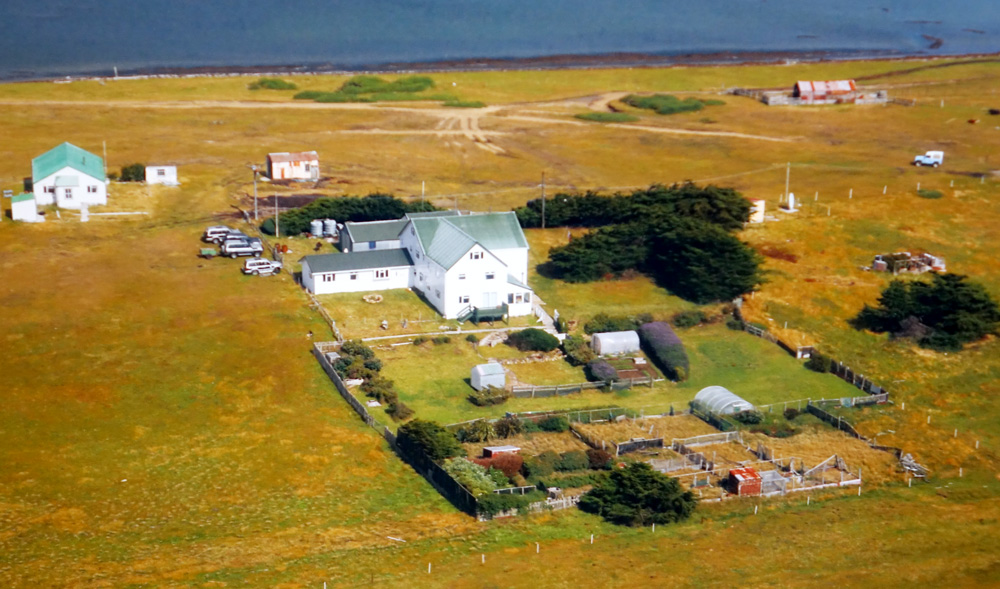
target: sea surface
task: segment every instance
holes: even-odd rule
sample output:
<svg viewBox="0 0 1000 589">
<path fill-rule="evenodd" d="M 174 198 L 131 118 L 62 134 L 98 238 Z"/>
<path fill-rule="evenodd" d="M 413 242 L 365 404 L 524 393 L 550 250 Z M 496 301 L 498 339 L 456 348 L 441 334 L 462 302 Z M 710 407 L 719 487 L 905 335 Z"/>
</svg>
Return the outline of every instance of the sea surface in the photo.
<svg viewBox="0 0 1000 589">
<path fill-rule="evenodd" d="M 449 0 L 419 1 L 373 0 L 0 0 L 0 80 L 87 75 L 110 75 L 115 66 L 123 74 L 170 68 L 280 66 L 348 70 L 398 68 L 404 63 L 490 59 L 525 58 L 556 55 L 593 55 L 629 52 L 670 55 L 754 52 L 821 52 L 835 56 L 946 55 L 1000 52 L 1000 2 L 996 0 L 839 0 L 821 3 L 815 0 Z"/>
</svg>

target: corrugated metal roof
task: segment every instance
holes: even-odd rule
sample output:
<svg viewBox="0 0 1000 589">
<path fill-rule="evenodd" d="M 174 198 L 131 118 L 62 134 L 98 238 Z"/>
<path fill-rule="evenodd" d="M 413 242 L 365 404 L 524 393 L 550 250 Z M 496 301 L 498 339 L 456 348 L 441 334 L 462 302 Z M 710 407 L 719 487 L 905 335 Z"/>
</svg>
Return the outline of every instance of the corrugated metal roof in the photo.
<svg viewBox="0 0 1000 589">
<path fill-rule="evenodd" d="M 39 182 L 64 168 L 69 167 L 102 181 L 106 178 L 104 171 L 104 162 L 101 158 L 67 142 L 65 142 L 32 160 L 32 177 L 34 182 Z"/>
<path fill-rule="evenodd" d="M 443 211 L 417 212 L 415 213 L 408 213 L 404 216 L 411 219 L 418 218 L 441 217 L 459 216 L 461 212 L 453 210 L 445 210 Z"/>
<path fill-rule="evenodd" d="M 34 193 L 22 193 L 12 197 L 11 202 L 13 203 L 17 203 L 32 200 L 34 200 Z"/>
<path fill-rule="evenodd" d="M 403 249 L 386 249 L 337 254 L 326 254 L 307 256 L 301 260 L 308 264 L 312 274 L 373 269 L 412 266 L 412 261 L 407 250 Z"/>
<path fill-rule="evenodd" d="M 352 241 L 356 243 L 363 242 L 393 240 L 398 239 L 400 233 L 408 222 L 405 218 L 400 220 L 363 222 L 345 222 L 345 230 L 349 232 Z"/>
<path fill-rule="evenodd" d="M 447 218 L 447 222 L 452 223 L 472 237 L 487 249 L 493 250 L 519 248 L 527 248 L 528 244 L 514 211 L 496 213 L 474 214 Z"/>
<path fill-rule="evenodd" d="M 526 290 L 533 291 L 531 287 L 523 283 L 517 279 L 512 275 L 508 274 L 507 279 L 508 283 L 518 287 Z"/>
<path fill-rule="evenodd" d="M 833 81 L 798 81 L 796 85 L 799 89 L 800 93 L 811 93 L 823 95 L 831 93 L 848 93 L 856 90 L 856 85 L 854 80 L 837 80 Z"/>
<path fill-rule="evenodd" d="M 493 362 L 485 364 L 481 364 L 474 367 L 473 370 L 482 376 L 499 375 L 505 374 L 504 368 L 501 364 Z"/>
<path fill-rule="evenodd" d="M 56 176 L 54 180 L 54 186 L 59 187 L 74 187 L 79 186 L 79 178 L 76 176 Z"/>
<path fill-rule="evenodd" d="M 273 162 L 293 162 L 318 160 L 318 155 L 316 151 L 308 151 L 306 152 L 285 152 L 269 153 L 267 157 Z"/>
<path fill-rule="evenodd" d="M 448 218 L 424 218 L 410 220 L 416 230 L 417 236 L 426 255 L 445 269 L 449 269 L 459 260 L 476 244 L 476 240 L 450 223 Z"/>
</svg>

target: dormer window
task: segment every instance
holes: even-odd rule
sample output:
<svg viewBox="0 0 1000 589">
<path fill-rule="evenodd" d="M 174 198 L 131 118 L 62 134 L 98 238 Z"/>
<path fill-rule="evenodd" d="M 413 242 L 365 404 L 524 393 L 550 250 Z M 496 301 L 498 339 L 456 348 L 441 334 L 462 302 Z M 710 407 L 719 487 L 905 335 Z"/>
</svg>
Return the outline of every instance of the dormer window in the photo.
<svg viewBox="0 0 1000 589">
<path fill-rule="evenodd" d="M 483 251 L 474 251 L 470 253 L 470 259 L 477 260 L 482 259 L 483 255 Z"/>
<path fill-rule="evenodd" d="M 485 278 L 488 280 L 493 280 L 495 277 L 495 273 L 493 272 L 488 272 L 485 274 Z"/>
</svg>

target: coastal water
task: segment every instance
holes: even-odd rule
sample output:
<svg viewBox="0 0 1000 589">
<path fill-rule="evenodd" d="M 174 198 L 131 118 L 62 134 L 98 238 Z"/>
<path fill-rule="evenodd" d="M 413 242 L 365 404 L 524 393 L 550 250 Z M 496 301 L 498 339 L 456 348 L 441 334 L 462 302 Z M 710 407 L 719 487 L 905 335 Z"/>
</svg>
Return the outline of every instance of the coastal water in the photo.
<svg viewBox="0 0 1000 589">
<path fill-rule="evenodd" d="M 824 52 L 869 55 L 940 55 L 1000 52 L 1000 12 L 996 0 L 840 0 L 822 3 L 808 0 L 530 0 L 353 0 L 0 0 L 0 17 L 5 29 L 0 35 L 0 80 L 68 75 L 109 74 L 116 65 L 121 73 L 166 68 L 303 65 L 339 69 L 358 69 L 413 62 L 636 52 L 666 55 L 729 52 Z"/>
</svg>

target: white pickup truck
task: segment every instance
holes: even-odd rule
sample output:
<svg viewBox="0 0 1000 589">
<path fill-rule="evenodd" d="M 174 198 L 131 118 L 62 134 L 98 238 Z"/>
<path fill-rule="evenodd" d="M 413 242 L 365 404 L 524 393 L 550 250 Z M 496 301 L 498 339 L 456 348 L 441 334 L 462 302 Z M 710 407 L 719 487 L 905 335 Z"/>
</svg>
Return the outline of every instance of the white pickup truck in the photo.
<svg viewBox="0 0 1000 589">
<path fill-rule="evenodd" d="M 263 246 L 260 238 L 248 238 L 244 240 L 235 240 L 225 241 L 221 248 L 221 255 L 230 257 L 235 259 L 240 256 L 247 256 L 260 257 L 263 252 Z"/>
<path fill-rule="evenodd" d="M 937 167 L 943 163 L 944 153 L 943 151 L 927 151 L 925 154 L 916 156 L 913 161 L 913 165 L 920 167 L 921 166 L 928 166 Z"/>
</svg>

